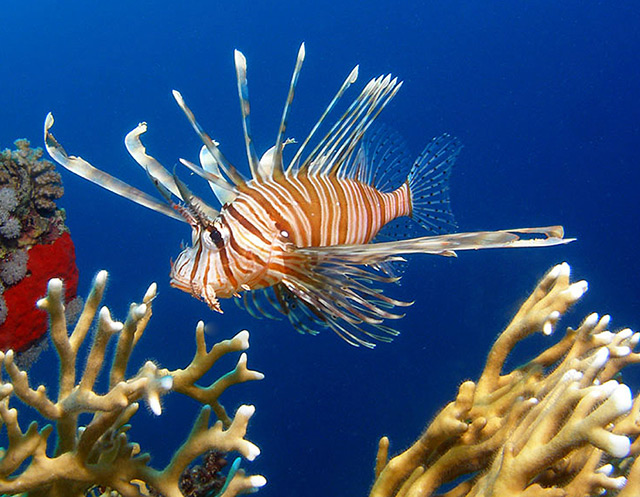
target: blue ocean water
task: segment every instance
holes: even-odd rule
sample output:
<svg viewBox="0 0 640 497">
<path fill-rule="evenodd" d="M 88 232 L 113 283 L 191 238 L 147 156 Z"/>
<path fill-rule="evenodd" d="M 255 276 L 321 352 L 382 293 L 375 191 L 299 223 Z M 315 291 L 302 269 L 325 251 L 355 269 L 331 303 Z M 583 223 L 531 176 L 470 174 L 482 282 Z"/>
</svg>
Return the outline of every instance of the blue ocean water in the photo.
<svg viewBox="0 0 640 497">
<path fill-rule="evenodd" d="M 106 302 L 121 320 L 131 300 L 139 300 L 150 282 L 158 281 L 159 291 L 150 328 L 132 362 L 132 371 L 149 357 L 170 368 L 185 366 L 192 356 L 194 323 L 203 318 L 214 342 L 245 328 L 251 330 L 250 366 L 266 374 L 264 381 L 236 387 L 221 399 L 231 412 L 242 402 L 257 405 L 248 436 L 263 449 L 260 458 L 245 469 L 265 475 L 269 482 L 260 495 L 364 495 L 370 486 L 378 437 L 388 434 L 396 451 L 408 445 L 464 379 L 477 377 L 489 346 L 540 276 L 554 264 L 567 260 L 577 277 L 589 280 L 590 292 L 562 324 L 575 324 L 591 310 L 613 314 L 613 326 L 640 327 L 640 272 L 637 192 L 639 188 L 640 90 L 640 9 L 635 1 L 602 2 L 555 1 L 489 3 L 480 0 L 415 2 L 380 0 L 365 2 L 138 1 L 68 2 L 4 1 L 0 34 L 0 147 L 8 147 L 20 136 L 42 146 L 42 125 L 47 111 L 56 116 L 55 134 L 68 151 L 152 193 L 145 175 L 129 157 L 121 140 L 139 121 L 148 121 L 147 150 L 171 167 L 180 156 L 195 160 L 200 144 L 170 95 L 173 88 L 180 90 L 212 136 L 222 143 L 227 156 L 246 170 L 233 62 L 234 47 L 247 56 L 255 143 L 261 153 L 273 144 L 298 45 L 304 40 L 308 54 L 298 86 L 288 134 L 303 138 L 352 67 L 360 63 L 360 83 L 388 71 L 404 80 L 404 86 L 380 118 L 402 133 L 416 155 L 430 138 L 445 131 L 457 135 L 465 144 L 452 177 L 452 202 L 461 231 L 562 224 L 577 243 L 549 249 L 463 253 L 459 258 L 415 257 L 394 297 L 417 301 L 398 325 L 402 336 L 371 351 L 349 347 L 330 332 L 314 337 L 297 335 L 285 322 L 257 321 L 228 301 L 223 302 L 224 315 L 213 315 L 204 304 L 168 286 L 169 261 L 190 236 L 188 227 L 110 194 L 63 171 L 68 222 L 76 246 L 82 295 L 99 269 L 108 269 L 111 276 Z M 135 424 L 134 437 L 163 465 L 188 431 L 196 406 L 174 395 L 166 400 L 163 417 L 140 412 Z M 54 379 L 50 350 L 33 370 Z M 548 339 L 535 339 L 519 348 L 524 359 Z M 638 388 L 638 372 L 626 376 Z"/>
</svg>

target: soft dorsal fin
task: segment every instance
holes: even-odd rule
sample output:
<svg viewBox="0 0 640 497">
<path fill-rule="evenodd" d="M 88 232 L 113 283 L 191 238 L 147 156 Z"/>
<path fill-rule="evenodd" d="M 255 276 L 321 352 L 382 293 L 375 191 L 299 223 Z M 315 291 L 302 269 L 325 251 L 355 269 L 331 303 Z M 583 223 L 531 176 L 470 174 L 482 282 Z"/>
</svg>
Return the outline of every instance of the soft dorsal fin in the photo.
<svg viewBox="0 0 640 497">
<path fill-rule="evenodd" d="M 383 124 L 379 124 L 371 127 L 360 142 L 357 153 L 352 154 L 340 169 L 339 178 L 351 178 L 375 187 L 382 192 L 390 192 L 398 188 L 406 181 L 411 168 L 411 154 L 403 137 L 396 131 Z"/>
</svg>

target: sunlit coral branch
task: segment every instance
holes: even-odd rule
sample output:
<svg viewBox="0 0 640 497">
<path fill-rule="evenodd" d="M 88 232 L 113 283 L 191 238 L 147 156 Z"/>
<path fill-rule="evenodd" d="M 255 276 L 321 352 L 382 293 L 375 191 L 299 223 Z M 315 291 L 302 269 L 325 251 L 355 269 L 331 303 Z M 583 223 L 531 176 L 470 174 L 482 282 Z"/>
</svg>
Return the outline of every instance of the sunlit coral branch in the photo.
<svg viewBox="0 0 640 497">
<path fill-rule="evenodd" d="M 617 374 L 626 365 L 639 362 L 640 356 L 632 351 L 640 339 L 640 334 L 624 329 L 617 332 L 608 332 L 609 316 L 589 315 L 576 330 L 568 328 L 566 336 L 526 364 L 510 372 L 504 372 L 505 362 L 515 345 L 536 331 L 551 336 L 561 316 L 587 291 L 586 281 L 570 282 L 570 266 L 560 263 L 545 276 L 492 347 L 482 374 L 476 383 L 468 381 L 461 385 L 455 400 L 444 408 L 428 426 L 423 435 L 407 450 L 388 460 L 388 438 L 381 439 L 376 464 L 376 479 L 369 497 L 426 497 L 434 495 L 446 484 L 453 485 L 444 495 L 449 497 L 460 496 L 584 497 L 605 492 L 622 496 L 637 495 L 640 488 L 640 468 L 635 458 L 640 451 L 640 400 L 633 401 L 630 388 L 618 381 Z"/>
<path fill-rule="evenodd" d="M 7 376 L 0 385 L 0 419 L 7 428 L 8 447 L 0 453 L 0 493 L 32 496 L 85 496 L 91 488 L 100 488 L 104 495 L 182 497 L 179 484 L 181 475 L 195 459 L 213 449 L 219 453 L 236 452 L 252 461 L 260 452 L 257 446 L 245 439 L 248 423 L 254 411 L 253 406 L 240 406 L 233 417 L 228 416 L 217 399 L 232 384 L 263 378 L 263 374 L 247 369 L 246 354 L 242 354 L 236 368 L 210 385 L 196 384 L 214 365 L 221 356 L 248 349 L 250 335 L 245 331 L 206 350 L 202 323 L 198 324 L 196 333 L 197 351 L 188 368 L 175 370 L 162 369 L 148 360 L 135 375 L 127 377 L 127 367 L 131 353 L 146 329 L 156 291 L 155 284 L 150 287 L 140 304 L 131 304 L 125 324 L 113 320 L 107 307 L 99 308 L 108 275 L 103 270 L 95 278 L 92 289 L 75 329 L 69 334 L 65 320 L 62 282 L 56 278 L 49 282 L 47 296 L 38 302 L 38 306 L 50 315 L 50 336 L 59 359 L 59 382 L 57 395 L 51 396 L 43 385 L 33 388 L 28 375 L 16 365 L 13 352 L 0 353 L 0 359 Z M 150 455 L 143 453 L 138 445 L 130 441 L 127 431 L 142 399 L 156 415 L 161 413 L 161 396 L 172 390 L 188 395 L 204 405 L 188 437 L 165 468 L 159 470 L 149 466 Z M 225 488 L 224 495 L 230 497 L 254 490 L 267 482 L 262 476 L 247 476 L 236 468 Z M 39 430 L 35 421 L 24 432 L 18 422 L 18 409 L 9 407 L 11 397 L 16 397 L 54 423 Z M 115 336 L 117 343 L 111 367 L 106 372 L 108 343 Z M 96 392 L 95 387 L 102 374 L 109 374 L 109 387 L 105 393 Z M 87 354 L 80 353 L 94 321 L 96 328 Z M 93 414 L 87 426 L 80 426 L 78 419 L 81 413 Z M 86 365 L 77 379 L 78 358 L 86 355 Z M 211 411 L 224 414 L 210 425 Z"/>
</svg>

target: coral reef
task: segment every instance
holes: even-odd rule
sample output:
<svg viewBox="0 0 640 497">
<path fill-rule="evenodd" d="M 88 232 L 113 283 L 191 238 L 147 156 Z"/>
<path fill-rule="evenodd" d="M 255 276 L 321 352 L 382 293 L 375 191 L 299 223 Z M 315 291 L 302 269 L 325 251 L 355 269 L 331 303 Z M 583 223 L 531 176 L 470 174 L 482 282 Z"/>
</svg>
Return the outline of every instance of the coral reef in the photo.
<svg viewBox="0 0 640 497">
<path fill-rule="evenodd" d="M 249 334 L 244 331 L 207 349 L 202 321 L 196 326 L 196 349 L 192 362 L 183 369 L 167 370 L 148 360 L 134 376 L 127 376 L 127 368 L 132 351 L 142 337 L 151 316 L 151 306 L 156 294 L 155 284 L 150 286 L 140 304 L 131 304 L 125 324 L 113 321 L 106 306 L 99 310 L 108 275 L 104 270 L 97 275 L 75 328 L 68 331 L 64 312 L 62 280 L 53 278 L 49 283 L 47 295 L 36 304 L 49 314 L 50 336 L 59 360 L 59 384 L 55 399 L 43 384 L 33 389 L 33 378 L 16 366 L 13 350 L 0 355 L 6 376 L 0 384 L 0 419 L 7 430 L 8 446 L 0 452 L 0 494 L 19 494 L 31 497 L 48 496 L 120 495 L 126 497 L 161 495 L 165 497 L 182 497 L 179 480 L 197 458 L 215 450 L 220 465 L 220 454 L 235 451 L 251 461 L 260 453 L 258 447 L 244 438 L 248 422 L 254 411 L 253 405 L 242 405 L 231 418 L 218 400 L 225 390 L 235 384 L 263 378 L 263 374 L 247 369 L 247 354 L 242 353 L 234 369 L 208 385 L 197 384 L 223 355 L 247 350 Z M 204 405 L 185 443 L 178 448 L 165 468 L 155 469 L 149 465 L 150 455 L 142 452 L 138 445 L 130 440 L 129 424 L 144 399 L 155 414 L 161 414 L 160 397 L 171 391 L 186 395 Z M 254 490 L 267 482 L 262 476 L 247 476 L 239 467 L 240 457 L 231 465 L 219 496 L 231 497 Z M 24 432 L 17 418 L 29 410 L 9 407 L 12 398 L 17 398 L 53 424 L 39 428 L 34 420 Z M 117 335 L 114 355 L 106 369 L 108 343 Z M 93 321 L 97 321 L 90 348 L 85 345 Z M 86 356 L 86 365 L 78 378 L 78 360 Z M 98 393 L 100 384 L 106 384 L 106 393 Z M 218 420 L 210 425 L 211 414 Z M 80 423 L 80 415 L 88 424 Z"/>
<path fill-rule="evenodd" d="M 587 288 L 586 281 L 571 283 L 569 265 L 562 264 L 553 268 L 542 280 L 492 347 L 482 374 L 477 382 L 467 381 L 460 386 L 456 399 L 445 407 L 428 426 L 420 438 L 404 452 L 388 460 L 389 440 L 385 436 L 380 440 L 376 468 L 376 478 L 369 497 L 428 497 L 445 488 L 444 496 L 579 497 L 602 494 L 627 497 L 640 495 L 640 463 L 635 459 L 640 451 L 640 398 L 633 400 L 629 387 L 619 382 L 619 371 L 627 365 L 640 362 L 640 354 L 632 352 L 640 337 L 627 328 L 617 332 L 608 332 L 609 316 L 589 315 L 577 329 L 568 328 L 565 336 L 526 364 L 504 374 L 505 361 L 517 343 L 536 332 L 551 335 L 563 313 L 583 295 Z"/>
<path fill-rule="evenodd" d="M 0 350 L 12 349 L 17 352 L 24 352 L 38 343 L 46 331 L 46 316 L 35 309 L 31 303 L 45 293 L 47 282 L 54 277 L 62 278 L 66 283 L 67 301 L 75 297 L 78 277 L 74 247 L 65 224 L 65 211 L 57 208 L 55 202 L 63 193 L 60 175 L 55 171 L 53 163 L 42 158 L 43 152 L 41 148 L 31 149 L 29 141 L 23 139 L 15 142 L 17 149 L 0 151 Z"/>
</svg>

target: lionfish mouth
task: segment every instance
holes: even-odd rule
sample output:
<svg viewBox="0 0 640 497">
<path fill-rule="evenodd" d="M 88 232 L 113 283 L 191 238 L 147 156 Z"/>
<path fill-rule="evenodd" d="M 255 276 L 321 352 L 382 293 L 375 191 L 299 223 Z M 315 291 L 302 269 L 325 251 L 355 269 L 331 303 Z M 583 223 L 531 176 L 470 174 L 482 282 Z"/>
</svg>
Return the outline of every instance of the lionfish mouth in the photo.
<svg viewBox="0 0 640 497">
<path fill-rule="evenodd" d="M 170 286 L 185 292 L 200 300 L 206 302 L 210 309 L 219 313 L 223 313 L 218 299 L 213 291 L 209 290 L 204 291 L 200 288 L 198 288 L 188 281 L 172 277 L 170 280 Z"/>
</svg>

